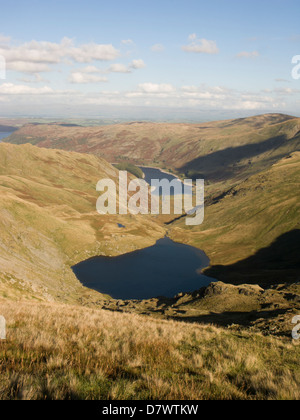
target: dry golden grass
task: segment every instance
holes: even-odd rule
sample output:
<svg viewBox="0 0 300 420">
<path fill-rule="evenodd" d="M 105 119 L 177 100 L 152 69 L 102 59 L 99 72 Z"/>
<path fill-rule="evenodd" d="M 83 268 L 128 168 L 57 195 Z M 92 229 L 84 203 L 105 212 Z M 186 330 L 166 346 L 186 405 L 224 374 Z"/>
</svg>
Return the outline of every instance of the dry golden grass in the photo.
<svg viewBox="0 0 300 420">
<path fill-rule="evenodd" d="M 0 300 L 0 311 L 7 319 L 7 340 L 0 342 L 0 399 L 9 399 L 176 399 L 300 399 L 299 348 L 290 341 L 239 330 L 164 321 L 130 314 L 120 314 L 101 310 L 57 304 L 31 303 L 18 303 L 7 300 Z"/>
<path fill-rule="evenodd" d="M 115 215 L 98 215 L 96 208 L 96 202 L 100 194 L 96 190 L 98 179 L 109 178 L 118 182 L 118 171 L 106 162 L 94 156 L 56 150 L 41 149 L 30 145 L 17 146 L 8 144 L 0 144 L 0 151 L 0 277 L 0 295 L 13 298 L 17 296 L 47 300 L 74 301 L 85 293 L 70 267 L 79 262 L 98 255 L 118 255 L 152 245 L 165 234 L 165 229 L 149 216 Z M 125 229 L 120 230 L 118 223 L 124 225 Z"/>
</svg>

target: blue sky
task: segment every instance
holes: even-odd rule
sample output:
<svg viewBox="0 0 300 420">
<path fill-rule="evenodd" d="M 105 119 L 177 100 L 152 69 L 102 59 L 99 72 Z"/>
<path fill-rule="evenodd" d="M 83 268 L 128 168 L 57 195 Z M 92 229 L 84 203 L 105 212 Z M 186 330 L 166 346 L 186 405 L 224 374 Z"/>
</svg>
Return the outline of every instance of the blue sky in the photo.
<svg viewBox="0 0 300 420">
<path fill-rule="evenodd" d="M 6 61 L 6 77 L 0 80 L 0 115 L 22 115 L 104 117 L 134 118 L 146 116 L 150 118 L 214 119 L 239 115 L 250 115 L 266 112 L 285 112 L 300 116 L 300 79 L 292 79 L 292 58 L 300 53 L 300 2 L 292 0 L 214 0 L 210 1 L 192 0 L 138 0 L 85 1 L 73 0 L 12 0 L 5 2 L 0 0 L 0 54 Z"/>
</svg>

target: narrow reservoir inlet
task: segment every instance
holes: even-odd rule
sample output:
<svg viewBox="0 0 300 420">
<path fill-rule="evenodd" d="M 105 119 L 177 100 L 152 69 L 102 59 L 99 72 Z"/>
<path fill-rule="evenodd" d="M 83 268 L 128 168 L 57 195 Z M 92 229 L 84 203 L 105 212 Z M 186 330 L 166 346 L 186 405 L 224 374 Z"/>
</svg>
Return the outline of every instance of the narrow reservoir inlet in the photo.
<svg viewBox="0 0 300 420">
<path fill-rule="evenodd" d="M 79 281 L 86 287 L 111 296 L 116 299 L 128 300 L 137 299 L 142 300 L 161 296 L 168 297 L 173 297 L 181 292 L 191 292 L 210 284 L 214 280 L 201 274 L 201 270 L 209 265 L 209 260 L 204 252 L 188 245 L 176 243 L 166 237 L 156 242 L 154 246 L 116 257 L 96 257 L 82 262 L 72 268 Z"/>
<path fill-rule="evenodd" d="M 152 180 L 156 180 L 156 179 L 160 181 L 164 179 L 169 181 L 170 182 L 174 181 L 174 180 L 178 182 L 178 184 L 181 188 L 181 192 L 183 193 L 184 189 L 183 184 L 179 178 L 172 174 L 161 170 L 161 169 L 157 168 L 140 166 L 140 168 L 143 172 L 145 177 L 145 181 L 150 185 Z M 152 193 L 155 195 L 162 195 L 162 191 L 157 189 L 155 189 Z M 192 194 L 192 188 L 189 187 L 184 190 L 188 194 Z M 173 187 L 170 192 L 170 195 L 173 196 L 174 192 Z"/>
<path fill-rule="evenodd" d="M 0 142 L 4 139 L 8 137 L 13 133 L 11 132 L 0 132 Z"/>
</svg>

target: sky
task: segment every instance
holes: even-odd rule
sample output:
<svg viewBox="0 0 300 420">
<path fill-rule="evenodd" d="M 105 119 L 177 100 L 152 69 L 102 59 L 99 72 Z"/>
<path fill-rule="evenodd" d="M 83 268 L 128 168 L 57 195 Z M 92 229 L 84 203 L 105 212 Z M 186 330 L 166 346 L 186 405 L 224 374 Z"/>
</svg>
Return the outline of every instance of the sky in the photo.
<svg viewBox="0 0 300 420">
<path fill-rule="evenodd" d="M 300 60 L 300 0 L 138 0 L 50 0 L 0 0 L 0 116 L 66 117 L 171 120 L 208 120 L 260 114 L 266 112 L 280 112 L 300 116 L 300 67 L 296 67 Z"/>
</svg>

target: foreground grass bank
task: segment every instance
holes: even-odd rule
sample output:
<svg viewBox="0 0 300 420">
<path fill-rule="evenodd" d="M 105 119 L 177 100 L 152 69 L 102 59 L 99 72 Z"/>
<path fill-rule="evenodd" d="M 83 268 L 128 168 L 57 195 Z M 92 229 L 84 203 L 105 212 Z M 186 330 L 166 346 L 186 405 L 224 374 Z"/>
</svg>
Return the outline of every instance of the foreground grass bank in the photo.
<svg viewBox="0 0 300 420">
<path fill-rule="evenodd" d="M 7 319 L 7 340 L 0 342 L 0 399 L 300 399 L 299 347 L 286 338 L 266 337 L 260 334 L 232 327 L 228 329 L 167 321 L 130 314 L 124 314 L 59 304 L 23 303 L 0 299 L 0 312 Z"/>
</svg>

